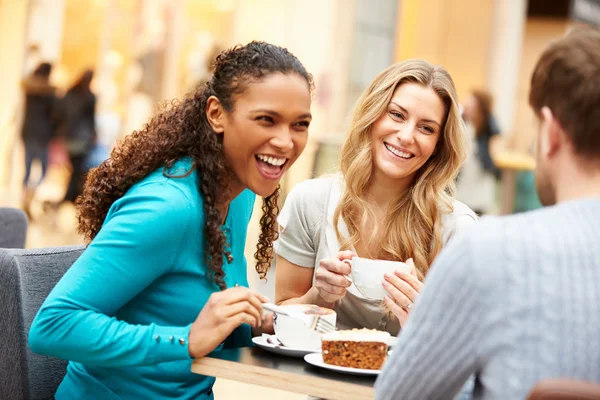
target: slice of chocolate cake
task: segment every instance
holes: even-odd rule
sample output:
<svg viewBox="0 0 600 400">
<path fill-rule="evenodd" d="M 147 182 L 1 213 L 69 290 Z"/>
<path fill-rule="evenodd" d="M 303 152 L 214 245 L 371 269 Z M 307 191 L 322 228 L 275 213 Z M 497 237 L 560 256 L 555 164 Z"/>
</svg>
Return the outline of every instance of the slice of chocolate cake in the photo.
<svg viewBox="0 0 600 400">
<path fill-rule="evenodd" d="M 322 335 L 322 357 L 324 362 L 328 364 L 345 367 L 376 370 L 381 369 L 386 358 L 388 349 L 387 341 L 390 337 L 389 332 L 365 329 L 352 329 L 332 332 Z"/>
</svg>

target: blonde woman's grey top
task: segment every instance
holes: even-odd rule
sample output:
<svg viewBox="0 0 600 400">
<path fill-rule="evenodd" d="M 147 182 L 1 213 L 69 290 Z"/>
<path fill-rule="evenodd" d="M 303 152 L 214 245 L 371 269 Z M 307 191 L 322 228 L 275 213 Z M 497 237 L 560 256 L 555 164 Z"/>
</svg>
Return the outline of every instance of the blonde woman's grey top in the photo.
<svg viewBox="0 0 600 400">
<path fill-rule="evenodd" d="M 318 266 L 321 259 L 334 256 L 340 249 L 333 223 L 333 216 L 342 194 L 343 182 L 340 174 L 304 181 L 295 186 L 287 197 L 278 219 L 281 229 L 279 239 L 275 244 L 275 250 L 278 255 L 301 267 L 314 268 Z M 387 331 L 395 335 L 399 332 L 400 328 L 397 318 L 389 318 L 380 301 L 366 299 L 351 285 L 346 295 L 334 308 L 337 314 L 338 328 L 343 329 L 358 328 L 362 327 Z M 453 212 L 443 215 L 442 224 L 442 234 L 444 243 L 466 230 L 478 220 L 476 214 L 463 203 L 455 201 L 453 205 Z M 341 220 L 338 227 L 342 235 L 348 236 L 347 226 Z"/>
<path fill-rule="evenodd" d="M 533 212 L 498 218 L 485 218 L 468 233 L 444 249 L 435 262 L 409 320 L 400 335 L 398 343 L 376 384 L 376 399 L 450 399 L 469 375 L 476 375 L 474 395 L 476 399 L 525 399 L 533 386 L 541 380 L 553 378 L 569 378 L 600 383 L 600 223 L 600 198 L 577 200 Z"/>
</svg>

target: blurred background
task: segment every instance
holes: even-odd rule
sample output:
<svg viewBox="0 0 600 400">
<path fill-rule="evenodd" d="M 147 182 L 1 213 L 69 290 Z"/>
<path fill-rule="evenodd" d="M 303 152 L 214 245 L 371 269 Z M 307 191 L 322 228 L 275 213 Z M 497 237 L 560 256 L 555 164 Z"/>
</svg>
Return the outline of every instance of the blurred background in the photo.
<svg viewBox="0 0 600 400">
<path fill-rule="evenodd" d="M 459 181 L 459 198 L 482 214 L 507 214 L 539 207 L 533 184 L 532 136 L 535 128 L 527 98 L 529 79 L 536 58 L 549 41 L 562 35 L 576 23 L 596 23 L 600 18 L 600 0 L 589 0 L 0 0 L 0 177 L 0 205 L 25 208 L 30 218 L 27 247 L 82 243 L 76 232 L 76 210 L 65 194 L 71 183 L 71 172 L 104 160 L 118 139 L 140 127 L 158 108 L 159 102 L 180 96 L 210 76 L 209 63 L 219 51 L 239 43 L 262 40 L 290 48 L 314 75 L 316 84 L 310 142 L 305 152 L 283 182 L 284 193 L 301 180 L 334 170 L 347 119 L 356 99 L 377 73 L 392 63 L 411 58 L 422 58 L 447 68 L 453 76 L 469 129 L 471 152 Z M 48 153 L 48 157 L 26 157 L 24 127 L 28 119 L 40 119 L 31 103 L 31 77 L 36 77 L 41 63 L 48 63 L 52 69 L 46 82 L 57 98 L 66 95 L 86 70 L 94 72 L 89 89 L 97 98 L 93 120 L 98 137 L 92 154 L 85 154 L 86 165 L 75 162 L 70 151 L 58 140 L 33 139 L 29 146 Z M 29 184 L 22 183 L 27 173 Z M 249 240 L 257 240 L 252 231 Z"/>
<path fill-rule="evenodd" d="M 531 154 L 535 124 L 527 100 L 530 74 L 537 58 L 549 41 L 562 35 L 576 23 L 598 24 L 600 20 L 600 0 L 0 0 L 0 205 L 26 209 L 30 219 L 26 247 L 39 247 L 83 243 L 76 231 L 76 211 L 66 192 L 77 187 L 70 172 L 92 167 L 106 158 L 115 142 L 139 127 L 158 110 L 159 102 L 178 97 L 210 77 L 209 64 L 218 52 L 236 44 L 260 39 L 289 48 L 315 77 L 316 88 L 309 146 L 282 183 L 285 194 L 299 181 L 335 170 L 346 123 L 354 102 L 378 72 L 396 61 L 419 57 L 447 68 L 455 80 L 472 149 L 458 183 L 458 198 L 482 214 L 506 214 L 540 207 L 535 193 L 532 170 L 535 164 Z M 98 136 L 92 153 L 73 157 L 73 149 L 56 139 L 24 137 L 26 123 L 44 124 L 39 98 L 49 93 L 58 98 L 70 93 L 77 82 L 96 97 L 95 112 L 90 117 Z M 250 282 L 272 297 L 273 277 L 261 284 L 250 270 Z M 249 234 L 248 257 L 252 255 L 258 228 L 255 220 Z M 85 71 L 94 72 L 88 90 L 81 78 Z M 49 77 L 41 67 L 42 62 L 50 65 Z"/>
</svg>

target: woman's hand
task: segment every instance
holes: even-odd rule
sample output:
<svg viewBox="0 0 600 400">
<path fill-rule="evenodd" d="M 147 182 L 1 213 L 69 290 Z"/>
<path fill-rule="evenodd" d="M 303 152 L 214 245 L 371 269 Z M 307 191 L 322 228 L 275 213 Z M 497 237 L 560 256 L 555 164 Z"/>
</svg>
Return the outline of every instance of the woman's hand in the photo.
<svg viewBox="0 0 600 400">
<path fill-rule="evenodd" d="M 410 273 L 395 271 L 394 275 L 386 274 L 383 285 L 390 295 L 385 297 L 385 303 L 398 319 L 402 327 L 408 319 L 411 310 L 415 301 L 419 294 L 423 284 L 417 277 L 417 273 L 412 258 L 405 262 L 411 268 Z"/>
<path fill-rule="evenodd" d="M 261 326 L 262 322 L 262 303 L 269 301 L 264 295 L 244 287 L 235 287 L 219 292 L 213 293 L 191 327 L 188 343 L 188 350 L 191 357 L 196 358 L 202 357 L 211 352 L 221 344 L 236 328 L 245 323 L 249 324 L 254 328 Z"/>
<path fill-rule="evenodd" d="M 344 297 L 346 293 L 346 288 L 352 284 L 345 276 L 350 274 L 352 268 L 342 260 L 349 260 L 357 255 L 350 251 L 343 251 L 337 253 L 336 257 L 328 258 L 321 260 L 318 267 L 315 272 L 315 286 L 318 291 L 319 296 L 327 303 L 334 303 Z"/>
<path fill-rule="evenodd" d="M 265 313 L 262 317 L 262 322 L 260 326 L 252 328 L 252 335 L 253 337 L 257 336 L 261 336 L 263 333 L 268 334 L 274 334 L 274 313 Z"/>
</svg>

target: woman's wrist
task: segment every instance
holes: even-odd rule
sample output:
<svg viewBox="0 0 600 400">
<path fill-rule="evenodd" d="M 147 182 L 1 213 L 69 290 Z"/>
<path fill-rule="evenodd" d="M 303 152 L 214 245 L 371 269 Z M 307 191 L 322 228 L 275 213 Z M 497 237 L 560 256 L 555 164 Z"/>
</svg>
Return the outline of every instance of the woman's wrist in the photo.
<svg viewBox="0 0 600 400">
<path fill-rule="evenodd" d="M 320 295 L 317 288 L 313 286 L 303 295 L 299 297 L 291 298 L 281 301 L 277 302 L 278 305 L 304 304 L 312 304 L 317 305 L 321 307 L 328 308 L 332 309 L 336 303 L 331 303 L 324 300 Z"/>
<path fill-rule="evenodd" d="M 335 303 L 331 303 L 324 300 L 319 293 L 318 289 L 317 288 L 313 286 L 305 296 L 307 296 L 309 301 L 306 302 L 308 303 L 318 305 L 318 306 L 326 308 L 333 309 Z"/>
</svg>

